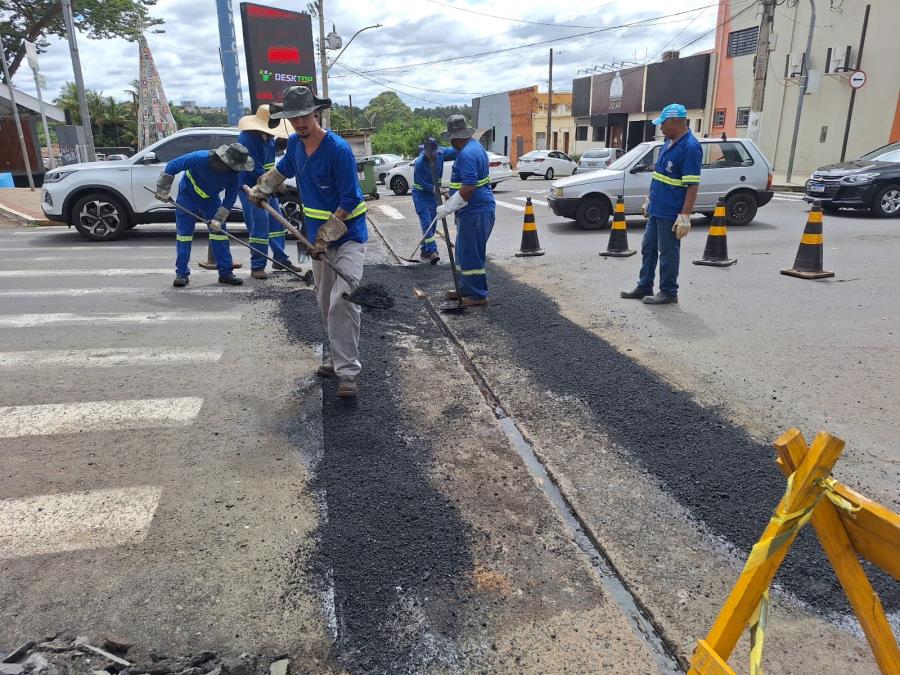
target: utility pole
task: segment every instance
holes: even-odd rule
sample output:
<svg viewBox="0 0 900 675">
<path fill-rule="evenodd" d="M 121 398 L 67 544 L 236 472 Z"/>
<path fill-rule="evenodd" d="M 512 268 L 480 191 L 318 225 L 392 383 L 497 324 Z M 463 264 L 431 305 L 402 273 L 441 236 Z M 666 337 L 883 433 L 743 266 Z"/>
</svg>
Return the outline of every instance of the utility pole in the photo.
<svg viewBox="0 0 900 675">
<path fill-rule="evenodd" d="M 29 158 L 17 106 L 15 99 L 15 94 L 8 68 L 7 60 L 5 55 L 5 51 L 0 38 L 0 58 L 2 58 L 2 66 L 5 82 L 8 89 L 21 151 L 25 166 L 30 190 L 34 191 L 35 187 Z"/>
<path fill-rule="evenodd" d="M 763 9 L 758 38 L 757 49 L 754 72 L 753 88 L 748 125 L 748 138 L 758 146 L 760 142 L 760 124 L 761 114 L 763 110 L 770 49 L 770 36 L 776 4 L 776 0 L 763 0 Z"/>
<path fill-rule="evenodd" d="M 547 121 L 545 150 L 551 150 L 551 131 L 553 82 L 553 49 L 551 47 L 549 57 L 548 97 L 547 104 Z"/>
<path fill-rule="evenodd" d="M 789 158 L 786 174 L 786 182 L 790 183 L 791 179 L 797 141 L 805 96 L 808 84 L 809 62 L 816 20 L 816 15 L 815 0 L 810 0 L 811 14 L 808 35 L 807 39 L 806 50 L 803 56 L 803 61 L 800 86 Z"/>
<path fill-rule="evenodd" d="M 328 98 L 329 94 L 328 81 L 327 47 L 325 31 L 324 0 L 317 0 L 316 4 L 319 22 L 319 41 L 320 63 L 322 87 L 321 94 L 321 98 Z M 322 111 L 322 126 L 327 129 L 330 124 L 330 112 L 327 108 Z"/>
<path fill-rule="evenodd" d="M 46 115 L 42 95 L 42 79 L 39 69 L 39 63 L 35 43 L 25 41 L 26 52 L 29 64 L 33 72 L 42 123 L 48 155 L 49 168 L 55 168 L 55 163 L 52 152 L 52 147 Z"/>
<path fill-rule="evenodd" d="M 63 17 L 68 39 L 79 105 L 80 116 L 85 138 L 87 161 L 96 161 L 96 157 L 89 110 L 87 104 L 83 78 L 72 13 L 71 0 L 61 0 Z"/>
<path fill-rule="evenodd" d="M 847 116 L 840 158 L 841 163 L 845 160 L 850 129 L 856 97 L 857 89 L 852 88 L 851 91 Z M 855 70 L 861 70 L 863 51 L 865 44 L 871 4 L 867 4 L 865 10 L 862 29 L 857 56 L 856 65 Z"/>
</svg>

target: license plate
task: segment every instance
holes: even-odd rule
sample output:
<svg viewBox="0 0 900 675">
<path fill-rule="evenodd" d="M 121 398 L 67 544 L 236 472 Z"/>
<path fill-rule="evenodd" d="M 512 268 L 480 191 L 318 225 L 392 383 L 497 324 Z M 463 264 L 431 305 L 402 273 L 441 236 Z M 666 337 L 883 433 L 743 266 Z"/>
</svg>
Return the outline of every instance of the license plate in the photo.
<svg viewBox="0 0 900 675">
<path fill-rule="evenodd" d="M 809 192 L 814 193 L 819 193 L 824 192 L 826 188 L 824 184 L 820 183 L 810 183 L 808 187 Z"/>
</svg>

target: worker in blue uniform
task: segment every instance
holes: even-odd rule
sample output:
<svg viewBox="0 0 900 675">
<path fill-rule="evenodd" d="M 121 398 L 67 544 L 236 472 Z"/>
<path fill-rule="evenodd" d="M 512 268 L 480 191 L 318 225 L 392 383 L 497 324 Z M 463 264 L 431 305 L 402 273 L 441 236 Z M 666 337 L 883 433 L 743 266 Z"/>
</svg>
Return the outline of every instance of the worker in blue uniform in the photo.
<svg viewBox="0 0 900 675">
<path fill-rule="evenodd" d="M 156 198 L 163 202 L 168 200 L 175 175 L 183 171 L 184 175 L 180 183 L 176 202 L 208 222 L 210 231 L 209 237 L 219 274 L 219 284 L 242 285 L 242 280 L 234 276 L 228 238 L 224 233 L 227 218 L 238 194 L 240 171 L 252 171 L 254 163 L 246 147 L 237 142 L 229 145 L 223 145 L 214 150 L 191 152 L 171 160 L 158 180 L 156 188 Z M 180 210 L 176 210 L 176 276 L 173 286 L 184 287 L 189 283 L 189 263 L 193 236 L 197 220 Z M 219 196 L 224 190 L 224 200 Z"/>
<path fill-rule="evenodd" d="M 266 264 L 270 248 L 271 256 L 277 262 L 272 265 L 274 270 L 292 270 L 301 274 L 303 269 L 292 264 L 285 250 L 285 228 L 266 210 L 252 204 L 245 191 L 241 188 L 239 195 L 251 247 L 251 277 L 255 279 L 267 279 Z M 283 121 L 274 128 L 269 128 L 270 114 L 269 105 L 261 105 L 255 114 L 242 117 L 237 125 L 241 131 L 237 140 L 248 149 L 250 156 L 254 161 L 253 171 L 241 172 L 241 184 L 252 188 L 264 173 L 275 166 L 276 138 L 287 139 L 290 135 L 287 124 Z M 273 195 L 268 202 L 276 211 L 281 212 L 277 198 Z"/>
<path fill-rule="evenodd" d="M 282 103 L 270 105 L 272 124 L 286 118 L 296 132 L 289 139 L 285 155 L 273 168 L 261 176 L 250 196 L 256 203 L 270 199 L 286 178 L 295 178 L 302 202 L 309 240 L 314 242 L 311 251 L 316 296 L 328 336 L 331 362 L 320 365 L 316 373 L 323 377 L 339 377 L 337 396 L 344 398 L 358 397 L 357 377 L 361 370 L 359 356 L 360 306 L 341 297 L 353 289 L 322 260 L 323 255 L 346 275 L 357 280 L 361 280 L 368 237 L 366 217 L 367 208 L 357 176 L 356 162 L 349 144 L 338 135 L 321 127 L 316 116 L 316 111 L 331 107 L 331 100 L 315 97 L 307 86 L 293 86 L 284 90 Z"/>
<path fill-rule="evenodd" d="M 423 235 L 429 235 L 422 241 L 420 258 L 433 264 L 437 264 L 440 258 L 435 237 L 436 229 L 436 216 L 437 200 L 434 189 L 432 169 L 432 164 L 435 166 L 439 182 L 442 178 L 444 162 L 455 159 L 458 153 L 453 147 L 438 146 L 436 139 L 428 139 L 424 145 L 419 147 L 420 153 L 414 164 L 414 170 L 412 196 L 414 207 L 419 219 Z"/>
<path fill-rule="evenodd" d="M 469 127 L 464 115 L 453 115 L 448 118 L 446 131 L 442 133 L 442 139 L 449 140 L 458 153 L 452 167 L 449 200 L 437 208 L 437 215 L 443 218 L 455 212 L 457 231 L 455 249 L 457 266 L 460 277 L 460 297 L 454 289 L 446 293 L 447 299 L 460 301 L 463 306 L 479 306 L 487 303 L 488 290 L 485 266 L 486 256 L 486 246 L 495 221 L 495 203 L 490 185 L 488 156 L 481 144 L 473 138 L 476 129 Z"/>
</svg>

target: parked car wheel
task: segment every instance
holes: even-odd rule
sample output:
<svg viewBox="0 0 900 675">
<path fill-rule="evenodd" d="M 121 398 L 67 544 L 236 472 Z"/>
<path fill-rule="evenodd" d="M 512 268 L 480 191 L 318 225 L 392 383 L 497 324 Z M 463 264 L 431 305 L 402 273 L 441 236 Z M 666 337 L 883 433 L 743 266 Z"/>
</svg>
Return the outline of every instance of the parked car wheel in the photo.
<svg viewBox="0 0 900 675">
<path fill-rule="evenodd" d="M 551 180 L 553 179 L 555 174 L 553 168 L 551 167 L 552 168 L 548 168 L 544 175 L 545 180 Z"/>
<path fill-rule="evenodd" d="M 394 193 L 396 195 L 401 196 L 407 194 L 409 187 L 407 180 L 402 176 L 398 175 L 393 177 L 390 184 L 390 188 Z"/>
<path fill-rule="evenodd" d="M 886 218 L 900 216 L 900 185 L 889 185 L 879 191 L 873 200 L 872 205 L 872 210 L 875 216 Z"/>
<path fill-rule="evenodd" d="M 532 174 L 526 173 L 519 173 L 519 176 L 521 180 L 527 180 L 530 176 Z"/>
<path fill-rule="evenodd" d="M 603 229 L 608 223 L 611 211 L 609 202 L 603 198 L 594 196 L 583 198 L 576 209 L 575 215 L 575 219 L 579 226 L 584 229 L 591 230 Z"/>
<path fill-rule="evenodd" d="M 385 184 L 386 174 L 382 174 L 384 173 L 378 175 L 378 182 L 382 183 L 380 184 Z"/>
<path fill-rule="evenodd" d="M 745 192 L 738 192 L 730 196 L 725 200 L 726 214 L 726 222 L 728 226 L 741 226 L 749 224 L 754 218 L 757 212 L 758 206 L 755 196 Z"/>
<path fill-rule="evenodd" d="M 73 206 L 70 216 L 70 221 L 76 228 L 82 236 L 91 241 L 110 241 L 122 237 L 129 228 L 130 222 L 129 214 L 119 199 L 107 193 L 101 192 L 90 192 L 78 199 Z"/>
</svg>

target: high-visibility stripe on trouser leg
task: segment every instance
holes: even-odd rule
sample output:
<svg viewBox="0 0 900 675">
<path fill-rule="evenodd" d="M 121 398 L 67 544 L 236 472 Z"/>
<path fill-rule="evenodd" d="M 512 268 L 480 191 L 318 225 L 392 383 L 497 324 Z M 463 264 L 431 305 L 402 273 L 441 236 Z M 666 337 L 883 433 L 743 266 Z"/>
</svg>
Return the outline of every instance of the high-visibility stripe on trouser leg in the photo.
<svg viewBox="0 0 900 675">
<path fill-rule="evenodd" d="M 227 235 L 223 233 L 211 233 L 209 235 L 210 244 L 216 261 L 218 271 L 220 277 L 230 276 L 233 274 L 232 259 Z M 223 232 L 226 228 L 224 222 L 222 226 Z"/>
<path fill-rule="evenodd" d="M 425 234 L 435 217 L 436 213 L 435 199 L 433 195 L 418 197 L 414 195 L 413 200 L 423 236 Z M 426 254 L 437 251 L 437 245 L 433 236 L 434 228 L 431 231 L 432 235 L 423 241 L 421 248 L 422 253 Z"/>
<path fill-rule="evenodd" d="M 176 211 L 176 276 L 188 276 L 190 273 L 189 266 L 192 244 L 192 240 L 197 221 L 189 215 L 180 211 Z"/>
<path fill-rule="evenodd" d="M 460 287 L 463 295 L 484 298 L 488 295 L 487 279 L 485 271 L 486 253 L 486 246 L 494 224 L 495 214 L 489 211 L 488 213 L 467 213 L 457 214 L 456 261 L 460 271 Z"/>
<path fill-rule="evenodd" d="M 239 196 L 243 211 L 245 224 L 249 233 L 248 241 L 251 247 L 251 270 L 258 270 L 266 267 L 269 244 L 268 232 L 269 228 L 269 216 L 265 210 L 252 204 L 244 191 L 240 190 Z"/>
</svg>

